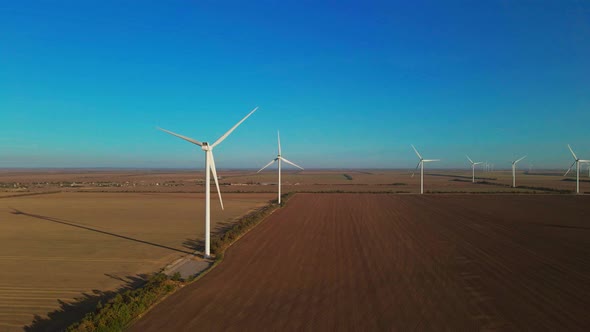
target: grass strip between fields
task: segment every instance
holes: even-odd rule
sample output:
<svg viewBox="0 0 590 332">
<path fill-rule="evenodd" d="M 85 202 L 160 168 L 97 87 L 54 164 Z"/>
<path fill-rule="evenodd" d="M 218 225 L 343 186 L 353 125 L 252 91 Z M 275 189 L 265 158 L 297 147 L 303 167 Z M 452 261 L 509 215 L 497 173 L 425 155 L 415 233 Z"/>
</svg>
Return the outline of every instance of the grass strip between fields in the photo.
<svg viewBox="0 0 590 332">
<path fill-rule="evenodd" d="M 215 260 L 214 264 L 207 270 L 195 277 L 188 280 L 181 280 L 179 273 L 172 276 L 168 276 L 161 272 L 155 273 L 139 288 L 123 291 L 105 304 L 99 303 L 94 311 L 89 313 L 80 321 L 66 328 L 68 332 L 104 332 L 123 331 L 154 306 L 171 294 L 185 286 L 200 279 L 218 265 L 223 259 L 225 250 L 261 222 L 279 207 L 277 200 L 273 200 L 269 204 L 255 210 L 242 217 L 229 228 L 223 232 L 212 236 L 211 247 Z M 291 197 L 292 193 L 282 195 L 282 206 Z"/>
</svg>

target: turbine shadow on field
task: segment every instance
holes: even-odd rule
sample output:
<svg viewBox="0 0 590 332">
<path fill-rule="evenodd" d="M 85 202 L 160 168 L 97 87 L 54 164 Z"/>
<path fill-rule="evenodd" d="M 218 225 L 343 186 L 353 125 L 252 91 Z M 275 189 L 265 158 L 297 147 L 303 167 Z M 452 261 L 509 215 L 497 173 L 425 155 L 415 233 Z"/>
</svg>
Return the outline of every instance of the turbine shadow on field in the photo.
<svg viewBox="0 0 590 332">
<path fill-rule="evenodd" d="M 571 178 L 568 178 L 570 177 L 561 180 L 561 181 L 570 182 L 576 182 L 576 178 L 575 176 Z M 590 182 L 590 180 L 584 179 L 579 179 L 579 182 L 583 182 L 588 183 Z"/>
<path fill-rule="evenodd" d="M 562 228 L 569 229 L 588 230 L 590 230 L 590 227 L 579 226 L 561 225 L 557 224 L 539 223 L 532 223 L 532 224 L 548 227 Z"/>
<path fill-rule="evenodd" d="M 204 253 L 205 244 L 204 239 L 187 238 L 183 243 L 183 247 L 192 251 L 192 253 L 200 254 Z M 233 227 L 234 223 L 232 222 L 218 222 L 213 230 L 211 235 L 214 236 L 218 234 L 223 234 Z"/>
<path fill-rule="evenodd" d="M 104 274 L 109 277 L 124 282 L 123 286 L 114 291 L 108 291 L 104 292 L 99 290 L 93 290 L 90 294 L 85 293 L 74 302 L 70 303 L 59 300 L 60 308 L 47 314 L 48 317 L 42 317 L 36 314 L 32 323 L 22 328 L 27 332 L 54 331 L 65 331 L 67 327 L 80 320 L 88 313 L 94 311 L 98 304 L 107 302 L 118 294 L 122 293 L 127 290 L 138 288 L 146 282 L 147 275 L 127 276 L 126 278 Z"/>
<path fill-rule="evenodd" d="M 12 208 L 13 211 L 10 213 L 17 215 L 22 215 L 34 218 L 48 221 L 82 229 L 88 230 L 94 232 L 119 238 L 149 245 L 182 253 L 187 254 L 193 254 L 190 252 L 186 251 L 151 242 L 130 237 L 96 229 L 88 226 L 81 225 L 72 221 L 65 220 L 56 218 L 28 213 Z"/>
<path fill-rule="evenodd" d="M 201 253 L 201 255 L 204 251 L 204 249 L 205 245 L 204 240 L 200 239 L 188 238 L 182 243 L 183 247 L 197 253 L 197 254 Z"/>
<path fill-rule="evenodd" d="M 432 176 L 447 177 L 461 179 L 466 179 L 471 180 L 472 178 L 472 176 L 466 176 L 458 175 L 446 174 L 430 173 L 426 173 L 425 171 L 425 175 Z M 493 178 L 477 176 L 474 178 L 481 180 L 497 180 L 497 178 Z"/>
</svg>

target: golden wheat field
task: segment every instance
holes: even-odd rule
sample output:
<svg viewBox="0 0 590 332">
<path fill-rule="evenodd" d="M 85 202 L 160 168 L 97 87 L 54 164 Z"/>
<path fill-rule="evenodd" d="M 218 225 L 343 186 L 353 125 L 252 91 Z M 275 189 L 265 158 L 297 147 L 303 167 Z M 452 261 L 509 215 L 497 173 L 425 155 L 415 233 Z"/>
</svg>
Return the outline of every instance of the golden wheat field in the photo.
<svg viewBox="0 0 590 332">
<path fill-rule="evenodd" d="M 98 298 L 107 292 L 123 287 L 132 287 L 143 275 L 157 271 L 178 258 L 199 249 L 204 232 L 204 194 L 188 193 L 57 193 L 28 196 L 0 198 L 0 288 L 0 331 L 19 331 L 36 320 L 36 324 L 41 326 L 49 313 L 58 314 L 62 324 L 78 317 L 76 311 L 92 309 Z M 253 209 L 266 204 L 275 195 L 269 194 L 224 194 L 225 211 L 221 210 L 216 196 L 212 195 L 212 229 L 220 227 Z M 80 305 L 80 299 L 86 299 L 88 306 Z M 77 301 L 75 308 L 67 305 Z"/>
</svg>

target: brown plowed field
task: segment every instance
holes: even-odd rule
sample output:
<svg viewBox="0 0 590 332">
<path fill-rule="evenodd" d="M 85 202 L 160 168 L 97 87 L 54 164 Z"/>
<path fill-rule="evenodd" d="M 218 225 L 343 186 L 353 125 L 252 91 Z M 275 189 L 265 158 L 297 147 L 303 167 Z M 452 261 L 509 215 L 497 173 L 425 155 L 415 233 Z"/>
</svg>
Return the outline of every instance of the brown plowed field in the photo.
<svg viewBox="0 0 590 332">
<path fill-rule="evenodd" d="M 261 330 L 454 330 L 564 330 L 590 330 L 590 234 L 590 197 L 560 196 L 457 196 L 431 196 L 368 194 L 298 194 L 288 203 L 288 207 L 278 211 L 242 239 L 227 252 L 224 262 L 202 279 L 166 299 L 133 326 L 132 331 Z"/>
</svg>

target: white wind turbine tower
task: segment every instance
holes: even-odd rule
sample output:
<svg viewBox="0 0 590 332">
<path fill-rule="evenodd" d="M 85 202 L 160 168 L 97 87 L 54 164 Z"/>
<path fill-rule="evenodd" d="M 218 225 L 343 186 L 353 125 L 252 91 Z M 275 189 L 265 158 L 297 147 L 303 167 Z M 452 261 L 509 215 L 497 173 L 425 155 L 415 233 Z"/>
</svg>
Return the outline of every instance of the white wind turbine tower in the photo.
<svg viewBox="0 0 590 332">
<path fill-rule="evenodd" d="M 429 162 L 441 161 L 439 160 L 441 159 L 424 159 L 419 153 L 416 148 L 412 145 L 411 145 L 420 160 L 416 168 L 417 170 L 419 166 L 421 169 L 421 194 L 423 194 L 423 187 L 424 169 L 424 163 Z"/>
<path fill-rule="evenodd" d="M 274 162 L 278 162 L 278 203 L 280 206 L 281 202 L 281 162 L 283 161 L 287 163 L 303 170 L 303 168 L 288 160 L 283 157 L 282 158 L 281 149 L 280 138 L 280 134 L 281 133 L 277 132 L 278 140 L 278 153 L 277 157 L 270 162 L 258 171 L 257 173 L 261 172 L 263 170 L 274 163 Z"/>
<path fill-rule="evenodd" d="M 469 156 L 466 155 L 467 159 L 470 161 L 472 169 L 472 183 L 476 182 L 475 181 L 474 173 L 475 167 L 476 165 L 484 163 L 482 162 L 475 162 L 470 159 Z"/>
<path fill-rule="evenodd" d="M 568 143 L 568 147 L 574 158 L 574 162 L 572 164 L 568 169 L 564 175 L 565 176 L 569 173 L 575 163 L 576 165 L 576 170 L 577 174 L 576 179 L 576 193 L 579 193 L 579 183 L 580 163 L 590 163 L 590 160 L 580 160 L 575 154 L 569 144 Z"/>
<path fill-rule="evenodd" d="M 512 168 L 513 182 L 512 187 L 515 188 L 515 176 L 516 164 L 522 160 L 526 158 L 526 155 L 522 157 L 521 158 L 514 161 L 512 161 Z"/>
<path fill-rule="evenodd" d="M 210 258 L 210 177 L 212 172 L 214 178 L 221 206 L 223 210 L 223 204 L 221 196 L 213 153 L 213 148 L 220 144 L 227 137 L 243 122 L 259 108 L 256 107 L 247 115 L 216 141 L 211 145 L 207 142 L 201 142 L 172 132 L 161 128 L 156 128 L 165 132 L 197 145 L 205 152 L 205 172 L 206 176 L 205 189 L 205 255 L 204 253 L 205 258 Z"/>
</svg>

